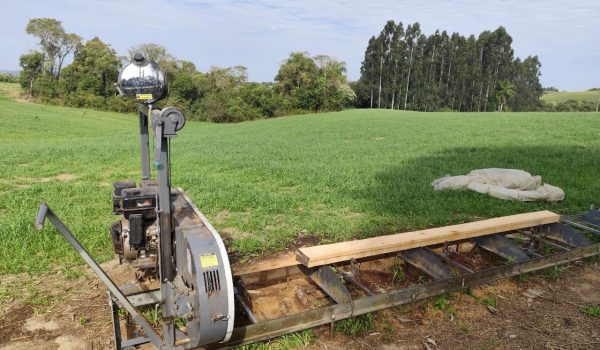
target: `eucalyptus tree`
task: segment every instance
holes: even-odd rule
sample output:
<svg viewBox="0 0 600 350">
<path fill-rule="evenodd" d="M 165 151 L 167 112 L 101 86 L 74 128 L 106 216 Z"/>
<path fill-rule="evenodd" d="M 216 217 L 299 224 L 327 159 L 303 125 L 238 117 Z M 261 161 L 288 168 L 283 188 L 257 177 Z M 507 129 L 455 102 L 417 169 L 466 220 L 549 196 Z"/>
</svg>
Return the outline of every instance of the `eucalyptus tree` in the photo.
<svg viewBox="0 0 600 350">
<path fill-rule="evenodd" d="M 408 96 L 410 85 L 411 75 L 414 62 L 414 57 L 415 51 L 417 44 L 417 40 L 421 35 L 420 27 L 419 23 L 415 23 L 408 26 L 405 33 L 405 38 L 407 50 L 405 50 L 405 56 L 407 59 L 408 64 L 406 66 L 406 84 L 404 100 L 404 109 L 407 109 Z"/>
<path fill-rule="evenodd" d="M 467 38 L 457 33 L 450 34 L 443 30 L 437 30 L 429 36 L 423 35 L 418 22 L 404 27 L 402 23 L 387 21 L 380 33 L 369 40 L 361 67 L 361 77 L 353 86 L 360 107 L 399 108 L 427 111 L 442 109 L 449 109 L 461 111 L 490 111 L 498 109 L 500 102 L 496 97 L 501 81 L 510 81 L 514 86 L 514 98 L 508 100 L 512 110 L 530 110 L 538 107 L 539 67 L 537 58 L 524 61 L 515 60 L 512 46 L 512 39 L 503 26 L 491 31 L 487 30 L 480 33 L 478 37 L 471 35 Z M 507 107 L 504 102 L 502 108 Z"/>
<path fill-rule="evenodd" d="M 26 33 L 34 36 L 39 39 L 39 45 L 44 58 L 44 63 L 45 71 L 51 76 L 55 76 L 59 79 L 64 60 L 81 43 L 81 37 L 72 33 L 66 33 L 60 21 L 52 18 L 35 18 L 30 19 L 26 27 Z"/>
<path fill-rule="evenodd" d="M 376 78 L 376 61 L 378 61 L 377 53 L 375 48 L 378 43 L 375 37 L 373 35 L 369 40 L 364 56 L 365 57 L 361 65 L 361 76 L 357 86 L 364 89 L 368 94 L 369 107 L 373 109 L 374 103 L 375 80 Z"/>
</svg>

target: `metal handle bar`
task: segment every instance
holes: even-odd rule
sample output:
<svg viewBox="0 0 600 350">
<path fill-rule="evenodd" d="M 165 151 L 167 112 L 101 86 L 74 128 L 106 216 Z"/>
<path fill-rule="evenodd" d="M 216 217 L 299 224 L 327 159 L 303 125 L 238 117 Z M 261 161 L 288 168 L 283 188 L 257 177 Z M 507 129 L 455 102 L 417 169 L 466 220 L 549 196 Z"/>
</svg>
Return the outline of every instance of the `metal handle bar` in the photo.
<svg viewBox="0 0 600 350">
<path fill-rule="evenodd" d="M 142 327 L 145 332 L 152 342 L 159 348 L 164 344 L 163 340 L 147 321 L 129 301 L 119 288 L 115 284 L 106 273 L 90 255 L 55 213 L 49 208 L 47 204 L 43 202 L 40 206 L 34 225 L 37 230 L 41 230 L 44 226 L 45 219 L 48 218 L 58 231 L 62 234 L 65 239 L 79 254 L 111 292 L 132 317 L 135 322 Z"/>
</svg>

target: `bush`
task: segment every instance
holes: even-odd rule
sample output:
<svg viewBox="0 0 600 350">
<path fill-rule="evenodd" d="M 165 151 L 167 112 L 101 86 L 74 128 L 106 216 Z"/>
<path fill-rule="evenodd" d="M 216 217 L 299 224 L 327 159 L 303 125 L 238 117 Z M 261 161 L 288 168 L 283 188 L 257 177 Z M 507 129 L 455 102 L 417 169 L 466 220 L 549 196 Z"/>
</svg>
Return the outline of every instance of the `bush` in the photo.
<svg viewBox="0 0 600 350">
<path fill-rule="evenodd" d="M 91 94 L 92 93 L 72 93 L 64 96 L 64 105 L 69 106 L 81 108 L 106 109 L 106 101 L 104 97 Z"/>
<path fill-rule="evenodd" d="M 111 96 L 106 99 L 106 105 L 108 109 L 112 111 L 124 113 L 137 111 L 137 107 L 136 103 L 121 96 Z"/>
<path fill-rule="evenodd" d="M 34 80 L 32 90 L 31 92 L 32 96 L 42 98 L 42 100 L 46 101 L 54 99 L 57 97 L 57 85 L 54 80 L 53 76 L 44 75 L 38 77 Z"/>
<path fill-rule="evenodd" d="M 568 101 L 557 103 L 549 103 L 541 100 L 540 108 L 541 110 L 551 112 L 591 112 L 596 110 L 596 104 L 592 102 L 588 101 L 568 100 Z"/>
<path fill-rule="evenodd" d="M 0 73 L 0 82 L 17 83 L 18 81 L 18 80 L 17 76 L 12 74 L 6 73 Z"/>
</svg>

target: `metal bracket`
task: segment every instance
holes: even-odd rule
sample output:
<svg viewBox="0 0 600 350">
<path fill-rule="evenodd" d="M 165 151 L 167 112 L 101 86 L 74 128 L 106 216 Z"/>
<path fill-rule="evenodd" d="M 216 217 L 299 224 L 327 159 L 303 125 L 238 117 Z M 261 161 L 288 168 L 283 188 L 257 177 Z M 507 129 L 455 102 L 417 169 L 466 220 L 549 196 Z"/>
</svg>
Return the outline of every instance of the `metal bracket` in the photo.
<svg viewBox="0 0 600 350">
<path fill-rule="evenodd" d="M 419 270 L 425 273 L 435 280 L 441 280 L 451 278 L 452 275 L 447 267 L 443 263 L 440 257 L 432 251 L 424 248 L 414 248 L 399 253 L 399 256 L 405 261 Z"/>
<path fill-rule="evenodd" d="M 582 215 L 581 220 L 582 221 L 586 223 L 590 224 L 596 227 L 600 228 L 600 210 L 598 210 L 590 209 L 586 214 Z"/>
<path fill-rule="evenodd" d="M 527 260 L 530 258 L 520 247 L 516 245 L 510 240 L 502 235 L 496 234 L 491 234 L 493 235 L 482 236 L 474 238 L 473 240 L 476 244 L 482 248 L 509 260 L 513 260 L 513 262 L 522 262 Z"/>
<path fill-rule="evenodd" d="M 63 222 L 53 212 L 45 203 L 41 203 L 34 226 L 38 230 L 42 230 L 46 218 L 48 218 L 54 226 L 63 236 L 68 243 L 74 248 L 100 279 L 107 287 L 112 295 L 116 298 L 119 304 L 124 307 L 138 325 L 142 327 L 152 343 L 159 348 L 164 344 L 162 339 L 143 316 L 142 316 L 110 278 L 73 235 Z"/>
<path fill-rule="evenodd" d="M 587 238 L 580 234 L 576 231 L 568 226 L 559 223 L 555 223 L 550 225 L 545 226 L 540 229 L 540 233 L 551 236 L 557 236 L 559 239 L 572 246 L 577 247 L 585 246 L 590 244 L 590 242 Z"/>
<path fill-rule="evenodd" d="M 332 267 L 326 265 L 321 267 L 310 273 L 309 277 L 313 281 L 330 297 L 338 304 L 342 304 L 351 303 L 352 299 L 350 295 L 337 274 L 333 271 Z"/>
</svg>

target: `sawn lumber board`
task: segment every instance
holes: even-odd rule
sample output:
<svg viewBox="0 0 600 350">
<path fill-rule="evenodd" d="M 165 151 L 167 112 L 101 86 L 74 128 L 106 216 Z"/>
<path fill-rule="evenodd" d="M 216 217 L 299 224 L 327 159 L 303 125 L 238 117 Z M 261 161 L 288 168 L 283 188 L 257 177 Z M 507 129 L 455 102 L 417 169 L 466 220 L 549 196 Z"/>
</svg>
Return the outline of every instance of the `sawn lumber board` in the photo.
<svg viewBox="0 0 600 350">
<path fill-rule="evenodd" d="M 298 249 L 296 256 L 297 261 L 308 267 L 319 266 L 343 261 L 388 253 L 452 241 L 467 239 L 479 236 L 516 230 L 541 225 L 554 223 L 559 221 L 561 215 L 548 211 L 540 211 L 527 213 L 501 217 L 455 225 L 371 238 L 302 248 Z"/>
</svg>

